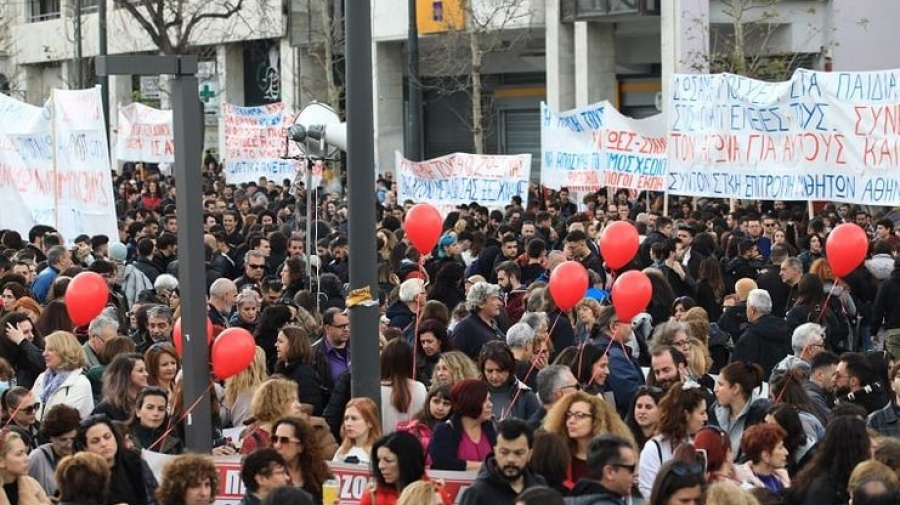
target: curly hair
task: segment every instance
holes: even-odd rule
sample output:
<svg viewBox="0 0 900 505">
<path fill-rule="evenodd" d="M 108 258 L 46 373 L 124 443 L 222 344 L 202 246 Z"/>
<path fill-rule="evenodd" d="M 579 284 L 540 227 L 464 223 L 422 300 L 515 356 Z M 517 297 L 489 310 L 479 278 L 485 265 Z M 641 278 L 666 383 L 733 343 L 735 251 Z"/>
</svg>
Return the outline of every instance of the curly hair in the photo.
<svg viewBox="0 0 900 505">
<path fill-rule="evenodd" d="M 575 449 L 575 441 L 569 438 L 566 423 L 566 414 L 573 403 L 580 402 L 589 405 L 593 418 L 593 427 L 592 438 L 602 434 L 609 433 L 620 436 L 628 440 L 632 447 L 636 447 L 631 431 L 618 415 L 614 407 L 609 405 L 602 398 L 579 391 L 560 398 L 548 411 L 543 424 L 545 431 L 560 436 L 568 441 L 570 449 Z"/>
<path fill-rule="evenodd" d="M 449 351 L 441 354 L 440 362 L 443 362 L 452 372 L 452 377 L 450 384 L 466 379 L 476 379 L 480 378 L 480 373 L 474 361 L 465 354 L 459 351 Z M 437 365 L 432 377 L 431 385 L 442 383 L 437 376 Z"/>
<path fill-rule="evenodd" d="M 213 492 L 210 496 L 210 504 L 215 501 L 215 492 L 218 488 L 219 475 L 211 457 L 188 453 L 177 456 L 163 468 L 162 480 L 156 491 L 156 496 L 159 501 L 168 505 L 183 505 L 187 489 L 209 480 Z"/>
<path fill-rule="evenodd" d="M 296 466 L 300 470 L 304 483 L 303 488 L 315 496 L 321 496 L 323 483 L 332 476 L 332 472 L 321 454 L 313 429 L 309 423 L 297 417 L 286 417 L 279 420 L 274 424 L 272 431 L 274 435 L 280 425 L 290 425 L 294 431 L 294 437 L 298 439 L 300 450 L 296 461 L 286 461 L 288 466 Z"/>
<path fill-rule="evenodd" d="M 656 431 L 666 439 L 676 444 L 685 439 L 688 435 L 685 415 L 693 411 L 706 402 L 706 397 L 700 388 L 684 389 L 683 382 L 676 382 L 670 386 L 667 392 L 658 404 L 659 418 Z"/>
<path fill-rule="evenodd" d="M 286 406 L 294 401 L 298 401 L 298 384 L 290 379 L 278 378 L 272 378 L 262 383 L 254 393 L 251 402 L 251 409 L 257 425 L 274 422 L 285 414 Z"/>
</svg>

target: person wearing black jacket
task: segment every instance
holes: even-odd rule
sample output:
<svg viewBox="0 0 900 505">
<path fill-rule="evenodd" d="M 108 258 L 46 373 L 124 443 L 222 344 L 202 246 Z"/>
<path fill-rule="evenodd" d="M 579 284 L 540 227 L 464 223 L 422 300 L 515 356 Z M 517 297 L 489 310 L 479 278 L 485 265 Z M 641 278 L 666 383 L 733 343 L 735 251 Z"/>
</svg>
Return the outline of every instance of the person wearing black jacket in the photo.
<svg viewBox="0 0 900 505">
<path fill-rule="evenodd" d="M 314 366 L 314 355 L 308 334 L 301 326 L 284 326 L 277 336 L 275 344 L 277 360 L 275 371 L 294 381 L 298 384 L 300 402 L 311 405 L 314 416 L 321 416 L 324 407 L 322 387 Z"/>
<path fill-rule="evenodd" d="M 579 479 L 572 490 L 570 497 L 565 498 L 566 505 L 623 505 L 631 502 L 636 466 L 636 456 L 630 441 L 616 435 L 606 434 L 594 438 L 589 444 L 587 450 L 588 471 L 587 477 Z"/>
<path fill-rule="evenodd" d="M 900 259 L 895 259 L 895 266 L 889 277 L 880 287 L 875 298 L 872 321 L 871 333 L 876 333 L 882 323 L 885 329 L 884 340 L 884 347 L 895 357 L 900 357 L 900 306 L 897 302 L 900 298 Z"/>
<path fill-rule="evenodd" d="M 791 343 L 791 332 L 783 319 L 772 314 L 772 301 L 767 291 L 760 289 L 754 289 L 749 294 L 747 304 L 748 325 L 736 343 L 732 356 L 732 361 L 744 361 L 752 363 L 757 363 L 764 369 L 764 377 L 769 377 L 776 364 L 792 352 Z"/>
<path fill-rule="evenodd" d="M 588 242 L 587 235 L 582 231 L 577 229 L 570 232 L 565 238 L 565 246 L 569 256 L 574 260 L 580 263 L 587 270 L 592 270 L 598 274 L 602 285 L 606 286 L 606 276 L 602 258 L 588 247 Z"/>
<path fill-rule="evenodd" d="M 882 383 L 876 379 L 873 369 L 866 356 L 861 353 L 844 353 L 841 357 L 836 369 L 833 379 L 835 391 L 835 406 L 844 403 L 851 403 L 863 407 L 870 414 L 880 409 L 890 402 L 890 398 Z"/>
<path fill-rule="evenodd" d="M 6 359 L 15 372 L 16 384 L 30 390 L 38 377 L 46 368 L 45 361 L 42 354 L 44 345 L 42 336 L 29 318 L 27 314 L 19 312 L 9 312 L 0 319 L 0 355 Z"/>
</svg>

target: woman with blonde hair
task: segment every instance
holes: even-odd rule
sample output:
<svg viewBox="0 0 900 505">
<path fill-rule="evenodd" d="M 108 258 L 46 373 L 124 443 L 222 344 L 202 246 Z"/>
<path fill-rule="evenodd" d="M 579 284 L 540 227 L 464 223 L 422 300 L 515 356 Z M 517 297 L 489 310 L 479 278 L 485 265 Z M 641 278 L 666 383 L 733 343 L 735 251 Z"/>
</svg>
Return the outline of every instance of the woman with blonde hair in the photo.
<svg viewBox="0 0 900 505">
<path fill-rule="evenodd" d="M 250 406 L 254 391 L 269 378 L 266 369 L 266 356 L 265 351 L 257 345 L 253 361 L 250 366 L 226 381 L 224 400 L 224 405 L 230 411 L 233 426 L 243 426 L 245 421 L 250 417 Z"/>
<path fill-rule="evenodd" d="M 333 461 L 338 462 L 369 465 L 372 448 L 376 440 L 381 437 L 382 431 L 380 424 L 380 416 L 377 406 L 370 398 L 352 398 L 345 407 L 341 434 L 342 442 L 334 456 Z"/>
<path fill-rule="evenodd" d="M 284 417 L 302 415 L 298 398 L 298 388 L 296 383 L 290 379 L 278 378 L 272 378 L 261 384 L 254 393 L 251 402 L 251 409 L 253 417 L 253 422 L 247 429 L 242 439 L 241 454 L 249 454 L 257 449 L 270 446 L 272 430 L 275 422 Z"/>
<path fill-rule="evenodd" d="M 40 405 L 36 415 L 36 420 L 41 421 L 48 410 L 58 404 L 65 404 L 77 409 L 82 418 L 87 417 L 94 408 L 94 404 L 90 381 L 81 371 L 86 364 L 86 357 L 76 338 L 70 332 L 58 331 L 46 336 L 43 355 L 47 369 L 38 376 L 31 390 Z"/>
<path fill-rule="evenodd" d="M 6 505 L 13 503 L 20 505 L 49 505 L 51 501 L 41 487 L 38 481 L 28 475 L 28 447 L 20 434 L 16 431 L 4 429 L 0 433 L 0 477 L 4 483 L 0 491 L 0 504 Z M 7 493 L 15 491 L 16 496 L 11 499 Z"/>
<path fill-rule="evenodd" d="M 480 379 L 480 373 L 475 362 L 465 354 L 459 351 L 452 351 L 443 353 L 434 368 L 433 376 L 431 381 L 431 385 L 445 385 L 452 386 L 455 382 L 466 379 Z"/>
<path fill-rule="evenodd" d="M 758 500 L 747 490 L 740 487 L 737 483 L 724 481 L 712 483 L 707 489 L 705 496 L 705 505 L 760 505 Z"/>
<path fill-rule="evenodd" d="M 581 391 L 577 391 L 561 398 L 550 408 L 544 420 L 543 427 L 547 432 L 556 434 L 566 440 L 571 453 L 570 472 L 572 482 L 588 475 L 587 449 L 589 442 L 598 435 L 609 433 L 623 437 L 635 446 L 631 431 L 618 415 L 614 406 L 610 405 L 601 398 Z"/>
<path fill-rule="evenodd" d="M 443 499 L 440 493 L 439 486 L 433 481 L 422 480 L 411 483 L 403 489 L 395 505 L 443 505 Z"/>
</svg>

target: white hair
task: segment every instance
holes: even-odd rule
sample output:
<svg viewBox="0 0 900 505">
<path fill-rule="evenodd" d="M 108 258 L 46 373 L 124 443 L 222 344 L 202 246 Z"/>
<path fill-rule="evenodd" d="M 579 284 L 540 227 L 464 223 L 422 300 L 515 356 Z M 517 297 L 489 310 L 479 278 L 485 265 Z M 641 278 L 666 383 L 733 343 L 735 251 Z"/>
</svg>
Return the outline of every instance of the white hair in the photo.
<svg viewBox="0 0 900 505">
<path fill-rule="evenodd" d="M 764 289 L 754 289 L 750 291 L 747 300 L 747 306 L 752 307 L 762 314 L 767 315 L 771 313 L 772 309 L 772 302 L 770 294 Z"/>
<path fill-rule="evenodd" d="M 535 329 L 525 322 L 519 322 L 510 327 L 507 331 L 506 336 L 506 342 L 510 348 L 525 348 L 527 344 L 533 341 L 535 337 Z"/>
<path fill-rule="evenodd" d="M 165 290 L 167 291 L 171 291 L 178 288 L 179 284 L 178 279 L 174 276 L 170 274 L 162 274 L 157 277 L 154 283 L 154 289 L 158 292 Z"/>
<path fill-rule="evenodd" d="M 424 287 L 424 280 L 417 278 L 412 278 L 404 281 L 400 286 L 398 291 L 398 295 L 400 302 L 409 303 L 414 301 Z"/>
<path fill-rule="evenodd" d="M 809 322 L 801 325 L 794 329 L 791 342 L 793 351 L 795 355 L 801 354 L 804 349 L 816 341 L 820 338 L 825 339 L 825 328 L 817 323 Z"/>
</svg>

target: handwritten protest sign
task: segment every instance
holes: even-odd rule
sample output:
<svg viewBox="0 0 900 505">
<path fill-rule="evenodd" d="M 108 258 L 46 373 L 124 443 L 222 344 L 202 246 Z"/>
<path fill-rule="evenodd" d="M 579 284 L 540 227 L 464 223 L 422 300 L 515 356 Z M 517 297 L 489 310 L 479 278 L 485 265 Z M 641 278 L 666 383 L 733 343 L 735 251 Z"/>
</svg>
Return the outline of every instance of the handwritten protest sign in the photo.
<svg viewBox="0 0 900 505">
<path fill-rule="evenodd" d="M 648 190 L 663 191 L 667 168 L 665 122 L 660 115 L 638 120 L 622 115 L 609 102 L 605 101 L 558 114 L 542 103 L 542 183 L 555 189 L 567 186 L 570 190 L 595 191 L 606 186 L 632 189 L 637 191 Z"/>
<path fill-rule="evenodd" d="M 24 235 L 36 224 L 54 225 L 69 240 L 80 234 L 106 234 L 114 238 L 117 229 L 109 158 L 104 123 L 100 107 L 99 88 L 80 91 L 54 91 L 51 102 L 43 108 L 32 106 L 0 94 L 0 198 L 5 208 L 0 214 L 0 227 L 14 229 Z"/>
<path fill-rule="evenodd" d="M 133 103 L 119 108 L 118 119 L 118 131 L 116 141 L 116 159 L 124 161 L 140 161 L 152 163 L 174 163 L 173 114 L 171 110 L 161 110 L 149 107 L 139 103 Z"/>
<path fill-rule="evenodd" d="M 225 133 L 225 176 L 228 183 L 256 182 L 261 177 L 280 182 L 285 178 L 293 180 L 299 162 L 283 159 L 287 147 L 286 128 L 292 124 L 293 112 L 282 102 L 257 107 L 241 107 L 230 104 L 223 104 L 223 113 Z"/>
<path fill-rule="evenodd" d="M 339 505 L 357 505 L 368 490 L 372 475 L 368 465 L 355 465 L 327 462 L 338 483 Z M 240 456 L 214 456 L 213 460 L 219 475 L 219 484 L 215 499 L 215 505 L 238 505 L 246 490 L 240 478 Z M 431 479 L 443 481 L 446 489 L 454 504 L 458 504 L 463 491 L 472 484 L 476 475 L 474 472 L 454 472 L 429 470 L 428 474 Z M 141 455 L 159 481 L 162 477 L 164 465 L 176 457 L 143 450 Z"/>
<path fill-rule="evenodd" d="M 798 70 L 789 81 L 769 83 L 730 74 L 708 75 L 673 75 L 668 98 L 669 162 L 667 189 L 674 194 L 755 199 L 825 200 L 877 205 L 900 205 L 900 70 L 828 73 Z"/>
<path fill-rule="evenodd" d="M 457 205 L 476 201 L 488 208 L 504 208 L 513 196 L 520 196 L 527 207 L 529 173 L 531 154 L 511 155 L 478 155 L 457 153 L 421 162 L 414 162 L 404 158 L 398 151 L 395 156 L 398 179 L 398 201 L 409 199 L 418 202 L 429 202 L 443 212 L 455 209 Z"/>
<path fill-rule="evenodd" d="M 103 233 L 110 237 L 117 237 L 117 227 L 108 143 L 99 86 L 85 90 L 53 90 L 51 97 L 52 102 L 56 159 L 56 203 L 58 216 L 56 226 L 63 236 L 72 239 L 83 232 L 90 235 Z"/>
</svg>

